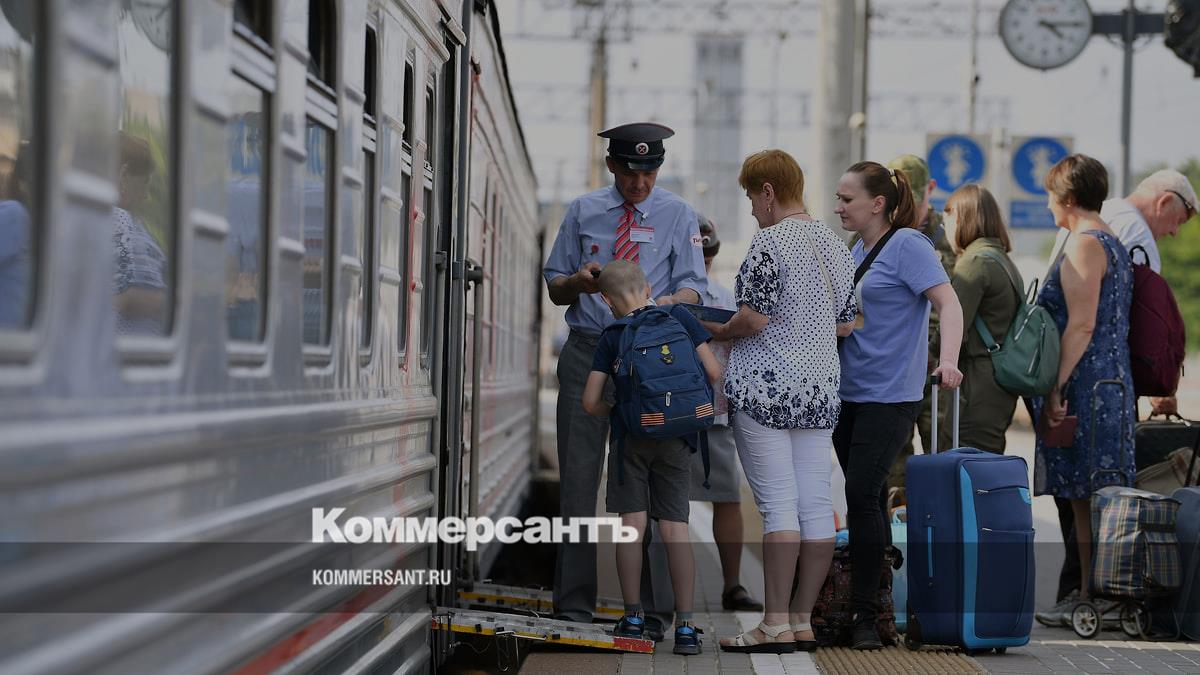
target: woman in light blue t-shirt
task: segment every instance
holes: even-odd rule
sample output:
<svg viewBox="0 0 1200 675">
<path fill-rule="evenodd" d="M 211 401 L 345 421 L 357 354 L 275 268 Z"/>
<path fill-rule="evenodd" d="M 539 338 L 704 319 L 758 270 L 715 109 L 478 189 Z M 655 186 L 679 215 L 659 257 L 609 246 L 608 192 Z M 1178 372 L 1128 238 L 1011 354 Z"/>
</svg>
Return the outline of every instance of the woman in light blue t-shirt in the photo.
<svg viewBox="0 0 1200 675">
<path fill-rule="evenodd" d="M 875 628 L 879 581 L 890 536 L 885 505 L 887 475 L 917 417 L 927 375 L 928 325 L 931 304 L 939 311 L 941 343 L 939 363 L 932 373 L 941 377 L 942 388 L 956 388 L 963 378 L 957 366 L 963 327 L 962 310 L 931 240 L 915 228 L 918 224 L 912 193 L 904 174 L 871 161 L 852 165 L 838 182 L 836 211 L 844 229 L 862 236 L 851 252 L 856 265 L 855 290 L 859 312 L 854 329 L 840 344 L 842 410 L 833 434 L 833 443 L 845 476 L 852 566 L 852 606 L 855 617 L 852 645 L 855 649 L 879 649 L 881 644 Z"/>
</svg>

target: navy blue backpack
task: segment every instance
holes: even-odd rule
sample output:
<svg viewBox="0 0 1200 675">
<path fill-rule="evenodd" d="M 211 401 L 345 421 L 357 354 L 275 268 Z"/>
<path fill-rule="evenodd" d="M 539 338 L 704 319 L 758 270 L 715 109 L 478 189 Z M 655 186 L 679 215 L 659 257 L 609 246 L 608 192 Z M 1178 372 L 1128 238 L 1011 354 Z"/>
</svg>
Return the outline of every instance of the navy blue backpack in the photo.
<svg viewBox="0 0 1200 675">
<path fill-rule="evenodd" d="M 681 438 L 701 452 L 705 473 L 705 487 L 708 487 L 709 461 L 706 431 L 714 422 L 713 390 L 687 330 L 666 308 L 653 307 L 614 322 L 606 330 L 623 329 L 612 373 L 618 400 L 610 416 L 614 446 L 618 454 L 618 466 L 623 468 L 623 446 L 625 435 L 658 439 Z M 623 482 L 623 472 L 620 468 L 619 482 Z"/>
</svg>

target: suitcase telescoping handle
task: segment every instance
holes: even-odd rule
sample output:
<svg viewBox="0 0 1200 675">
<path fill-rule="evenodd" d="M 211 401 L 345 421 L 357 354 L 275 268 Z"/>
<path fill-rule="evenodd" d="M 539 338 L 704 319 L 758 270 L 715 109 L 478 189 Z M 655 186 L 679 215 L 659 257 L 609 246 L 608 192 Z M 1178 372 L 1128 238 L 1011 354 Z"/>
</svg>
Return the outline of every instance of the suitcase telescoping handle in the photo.
<svg viewBox="0 0 1200 675">
<path fill-rule="evenodd" d="M 930 436 L 931 434 L 931 447 L 928 454 L 936 454 L 938 442 L 938 400 L 940 376 L 936 375 L 930 376 L 932 410 Z M 953 401 L 951 417 L 952 421 L 952 449 L 959 447 L 959 429 L 960 387 L 955 387 L 953 391 Z"/>
</svg>

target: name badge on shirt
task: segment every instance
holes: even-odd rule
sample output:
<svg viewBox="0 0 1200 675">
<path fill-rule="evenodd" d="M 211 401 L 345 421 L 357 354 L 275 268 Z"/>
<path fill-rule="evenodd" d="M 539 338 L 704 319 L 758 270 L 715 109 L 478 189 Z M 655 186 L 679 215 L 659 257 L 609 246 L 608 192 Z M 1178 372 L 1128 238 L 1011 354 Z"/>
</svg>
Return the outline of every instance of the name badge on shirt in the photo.
<svg viewBox="0 0 1200 675">
<path fill-rule="evenodd" d="M 654 230 L 652 227 L 638 226 L 634 226 L 630 228 L 630 240 L 634 242 L 643 243 L 654 243 Z"/>
</svg>

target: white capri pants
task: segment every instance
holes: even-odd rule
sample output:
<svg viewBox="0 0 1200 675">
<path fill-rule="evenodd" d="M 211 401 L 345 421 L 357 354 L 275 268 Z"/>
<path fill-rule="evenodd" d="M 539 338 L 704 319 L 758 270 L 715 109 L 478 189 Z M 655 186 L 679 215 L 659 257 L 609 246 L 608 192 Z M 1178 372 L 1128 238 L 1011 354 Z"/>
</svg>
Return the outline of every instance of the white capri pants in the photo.
<svg viewBox="0 0 1200 675">
<path fill-rule="evenodd" d="M 735 413 L 733 425 L 739 457 L 759 510 L 764 520 L 764 534 L 779 531 L 799 531 L 803 540 L 832 539 L 835 535 L 831 487 L 831 461 L 832 429 L 774 429 L 763 426 L 741 411 Z"/>
</svg>

